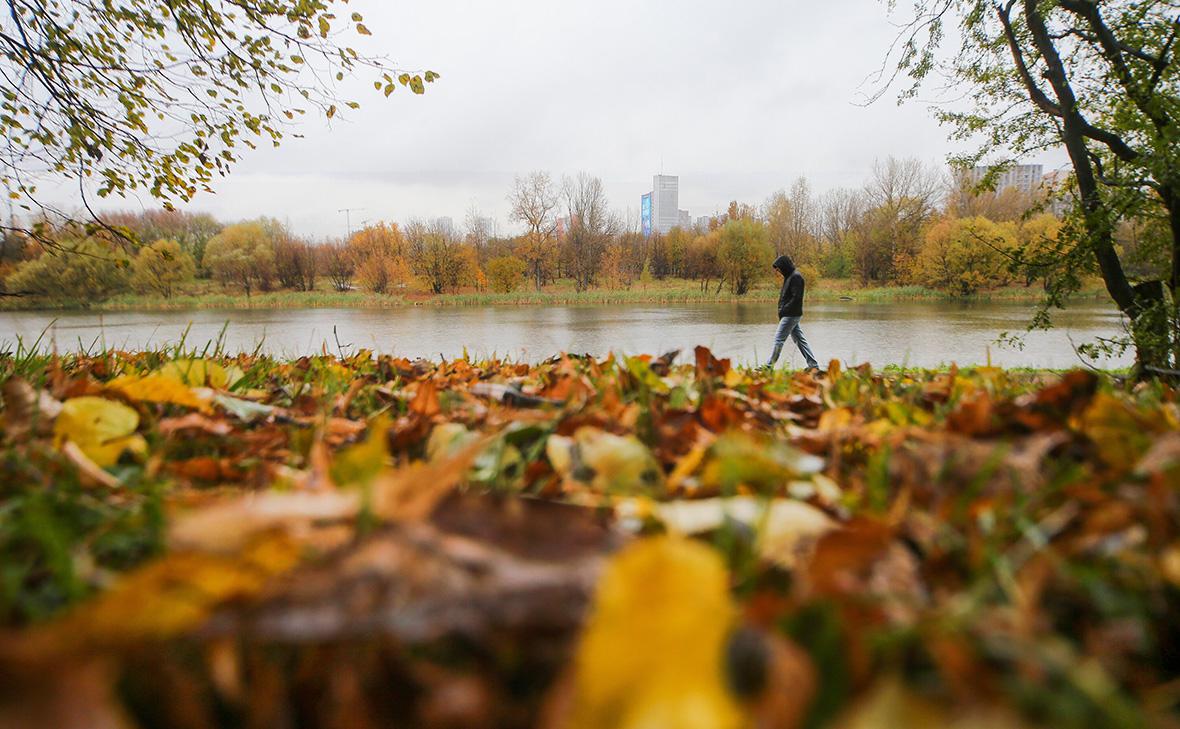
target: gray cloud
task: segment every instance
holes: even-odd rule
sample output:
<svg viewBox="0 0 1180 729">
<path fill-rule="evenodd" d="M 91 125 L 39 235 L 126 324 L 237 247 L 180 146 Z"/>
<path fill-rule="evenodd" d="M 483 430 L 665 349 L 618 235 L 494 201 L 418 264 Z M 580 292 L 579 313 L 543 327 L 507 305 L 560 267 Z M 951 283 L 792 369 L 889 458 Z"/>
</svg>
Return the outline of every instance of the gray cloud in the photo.
<svg viewBox="0 0 1180 729">
<path fill-rule="evenodd" d="M 877 156 L 912 156 L 939 163 L 953 147 L 922 105 L 897 106 L 890 96 L 867 108 L 855 104 L 866 78 L 879 67 L 895 31 L 878 0 L 715 2 L 564 2 L 516 0 L 498 3 L 446 0 L 407 4 L 375 0 L 354 0 L 348 7 L 363 13 L 374 35 L 367 50 L 387 54 L 406 68 L 436 69 L 443 77 L 421 98 L 402 90 L 383 101 L 363 76 L 344 86 L 364 106 L 332 122 L 309 120 L 298 130 L 304 137 L 250 155 L 212 196 L 202 196 L 191 206 L 229 219 L 268 215 L 287 219 L 300 230 L 322 237 L 344 233 L 343 207 L 364 208 L 361 219 L 450 215 L 458 221 L 471 204 L 507 225 L 506 194 L 514 174 L 544 168 L 556 175 L 584 170 L 602 177 L 614 206 L 634 209 L 656 171 L 681 175 L 681 204 L 697 216 L 722 209 L 729 199 L 757 202 L 805 174 L 816 190 L 861 184 Z"/>
</svg>

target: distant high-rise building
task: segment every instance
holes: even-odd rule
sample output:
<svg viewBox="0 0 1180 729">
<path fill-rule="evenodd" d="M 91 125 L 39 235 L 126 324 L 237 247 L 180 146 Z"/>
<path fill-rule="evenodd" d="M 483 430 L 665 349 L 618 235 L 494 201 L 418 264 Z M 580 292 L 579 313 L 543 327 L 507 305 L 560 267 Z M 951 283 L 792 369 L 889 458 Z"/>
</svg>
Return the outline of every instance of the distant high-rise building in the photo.
<svg viewBox="0 0 1180 729">
<path fill-rule="evenodd" d="M 679 223 L 678 194 L 678 176 L 666 175 L 653 175 L 652 206 L 652 230 L 664 235 Z"/>
<path fill-rule="evenodd" d="M 996 192 L 1011 187 L 1026 193 L 1033 193 L 1041 186 L 1043 175 L 1043 166 L 1038 164 L 1013 165 L 1000 173 L 996 180 Z M 976 166 L 971 169 L 969 176 L 972 184 L 978 184 L 987 173 L 989 168 L 985 166 Z"/>
<path fill-rule="evenodd" d="M 687 211 L 678 209 L 678 176 L 662 175 L 653 176 L 653 192 L 644 194 L 641 199 L 641 217 L 643 233 L 648 236 L 655 232 L 665 234 L 678 225 L 686 228 L 691 226 L 691 219 Z"/>
<path fill-rule="evenodd" d="M 700 216 L 695 219 L 695 226 L 702 230 L 708 230 L 711 219 L 711 216 Z"/>
</svg>

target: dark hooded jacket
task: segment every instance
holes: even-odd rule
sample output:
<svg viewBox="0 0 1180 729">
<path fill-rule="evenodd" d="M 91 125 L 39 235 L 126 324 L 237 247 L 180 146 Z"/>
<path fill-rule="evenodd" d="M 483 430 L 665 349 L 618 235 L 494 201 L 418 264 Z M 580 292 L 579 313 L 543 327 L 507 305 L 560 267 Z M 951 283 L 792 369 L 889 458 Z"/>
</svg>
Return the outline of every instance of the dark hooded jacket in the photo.
<svg viewBox="0 0 1180 729">
<path fill-rule="evenodd" d="M 778 315 L 780 319 L 786 317 L 797 317 L 803 315 L 803 304 L 805 288 L 805 280 L 788 255 L 781 255 L 773 262 L 773 267 L 781 272 L 784 278 L 778 304 Z"/>
</svg>

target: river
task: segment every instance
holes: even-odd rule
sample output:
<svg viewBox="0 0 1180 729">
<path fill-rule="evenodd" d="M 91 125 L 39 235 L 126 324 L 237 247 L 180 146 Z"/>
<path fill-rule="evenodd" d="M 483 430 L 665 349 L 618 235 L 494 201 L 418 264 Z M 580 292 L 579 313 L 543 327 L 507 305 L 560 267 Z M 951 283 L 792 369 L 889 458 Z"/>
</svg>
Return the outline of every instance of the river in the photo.
<svg viewBox="0 0 1180 729">
<path fill-rule="evenodd" d="M 185 335 L 187 345 L 199 347 L 220 337 L 229 352 L 260 350 L 274 355 L 288 356 L 364 348 L 407 357 L 454 358 L 466 351 L 476 357 L 495 354 L 533 362 L 563 351 L 601 355 L 610 352 L 655 354 L 705 344 L 718 355 L 746 364 L 767 356 L 775 327 L 772 302 L 669 305 L 441 308 L 428 306 L 387 309 L 211 310 L 134 312 L 0 312 L 0 351 L 14 349 L 19 338 L 27 345 L 41 337 L 41 348 L 62 351 L 93 350 L 103 347 L 131 350 L 173 344 Z M 1118 312 L 1093 303 L 1056 314 L 1057 329 L 1027 333 L 1023 350 L 997 345 L 1000 332 L 1022 332 L 1033 310 L 1032 304 L 928 302 L 882 303 L 837 302 L 809 305 L 802 326 L 819 360 L 921 366 L 992 363 L 1003 366 L 1066 368 L 1080 364 L 1072 345 L 1122 333 Z M 802 366 L 802 358 L 789 341 L 779 365 Z M 1097 363 L 1107 367 L 1129 364 L 1129 356 Z"/>
</svg>

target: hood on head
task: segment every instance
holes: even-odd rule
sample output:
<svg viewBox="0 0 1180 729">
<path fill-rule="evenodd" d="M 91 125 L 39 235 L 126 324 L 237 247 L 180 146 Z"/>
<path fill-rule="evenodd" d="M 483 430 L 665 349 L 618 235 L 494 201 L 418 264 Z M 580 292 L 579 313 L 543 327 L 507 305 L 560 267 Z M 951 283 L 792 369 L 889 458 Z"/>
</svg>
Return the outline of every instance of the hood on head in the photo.
<svg viewBox="0 0 1180 729">
<path fill-rule="evenodd" d="M 773 263 L 773 267 L 781 272 L 786 276 L 789 275 L 795 271 L 796 267 L 793 261 L 789 256 L 784 254 L 777 257 Z"/>
</svg>

